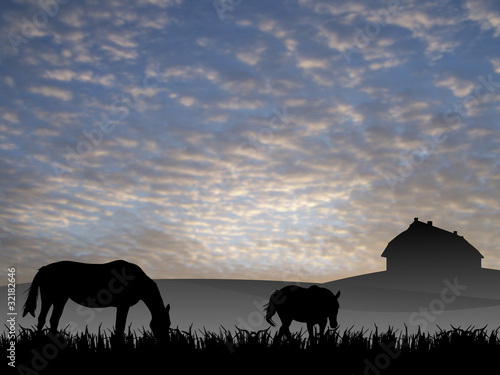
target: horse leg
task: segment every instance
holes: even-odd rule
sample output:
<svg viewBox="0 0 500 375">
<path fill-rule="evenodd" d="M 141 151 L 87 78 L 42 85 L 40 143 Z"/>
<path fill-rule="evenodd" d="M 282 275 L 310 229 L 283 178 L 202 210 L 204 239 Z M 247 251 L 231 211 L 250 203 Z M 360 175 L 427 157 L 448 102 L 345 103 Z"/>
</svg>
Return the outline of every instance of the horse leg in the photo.
<svg viewBox="0 0 500 375">
<path fill-rule="evenodd" d="M 38 327 L 37 325 L 38 332 L 41 332 L 46 321 L 46 318 L 49 310 L 52 305 L 52 302 L 42 298 L 42 304 L 40 313 L 38 319 Z"/>
<path fill-rule="evenodd" d="M 326 317 L 320 322 L 319 323 L 319 336 L 321 340 L 324 336 L 323 335 L 325 334 L 325 330 L 327 322 L 327 318 Z"/>
<path fill-rule="evenodd" d="M 327 324 L 327 318 L 326 318 L 320 322 L 319 325 L 319 334 L 320 338 L 322 338 L 324 334 L 325 329 Z"/>
<path fill-rule="evenodd" d="M 290 341 L 291 339 L 291 333 L 289 329 L 289 327 L 291 324 L 292 320 L 290 319 L 282 319 L 280 316 L 280 318 L 282 321 L 282 326 L 281 326 L 279 331 L 278 338 L 279 340 L 284 334 Z"/>
<path fill-rule="evenodd" d="M 309 339 L 311 343 L 313 342 L 314 338 L 314 323 L 309 323 L 308 321 L 307 325 L 307 329 L 309 334 Z"/>
<path fill-rule="evenodd" d="M 281 341 L 282 336 L 285 335 L 290 341 L 291 337 L 291 334 L 288 327 L 284 325 L 282 325 L 279 330 L 277 338 L 278 342 Z"/>
<path fill-rule="evenodd" d="M 129 309 L 129 306 L 121 306 L 117 307 L 117 312 L 115 330 L 115 335 L 118 337 L 122 338 L 124 334 L 125 331 L 126 321 Z"/>
<path fill-rule="evenodd" d="M 68 299 L 66 297 L 65 299 L 61 299 L 54 302 L 54 305 L 52 313 L 50 320 L 51 330 L 52 333 L 57 333 L 57 328 L 60 318 L 61 318 L 64 307 Z"/>
</svg>

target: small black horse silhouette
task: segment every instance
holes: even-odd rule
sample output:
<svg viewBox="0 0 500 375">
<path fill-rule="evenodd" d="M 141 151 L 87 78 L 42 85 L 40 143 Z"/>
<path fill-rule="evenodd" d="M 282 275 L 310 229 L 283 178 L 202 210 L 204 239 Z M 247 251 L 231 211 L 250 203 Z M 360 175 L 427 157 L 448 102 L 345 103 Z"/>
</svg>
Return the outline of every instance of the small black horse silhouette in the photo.
<svg viewBox="0 0 500 375">
<path fill-rule="evenodd" d="M 335 295 L 328 289 L 314 285 L 308 288 L 304 288 L 294 285 L 290 285 L 274 292 L 271 296 L 266 308 L 266 314 L 265 319 L 271 326 L 275 326 L 272 316 L 277 313 L 282 323 L 278 335 L 278 341 L 285 334 L 290 340 L 291 336 L 289 328 L 292 321 L 295 320 L 299 322 L 306 323 L 310 338 L 314 337 L 313 326 L 318 323 L 320 330 L 320 336 L 323 335 L 327 322 L 328 317 L 331 329 L 337 327 L 337 316 L 339 307 L 338 298 L 340 295 L 340 290 Z"/>
<path fill-rule="evenodd" d="M 35 318 L 38 290 L 40 289 L 42 307 L 38 319 L 38 331 L 42 331 L 49 308 L 53 305 L 53 311 L 50 319 L 51 331 L 55 333 L 66 302 L 70 299 L 79 304 L 85 306 L 95 308 L 112 306 L 117 308 L 115 331 L 116 337 L 122 338 L 124 333 L 127 315 L 130 307 L 142 300 L 151 312 L 152 318 L 150 325 L 154 335 L 160 340 L 164 340 L 168 335 L 171 322 L 169 314 L 170 305 L 164 306 L 163 301 L 156 283 L 146 275 L 139 266 L 122 260 L 101 264 L 91 264 L 68 261 L 56 262 L 40 268 L 33 280 L 24 306 L 23 317 L 29 312 Z"/>
</svg>

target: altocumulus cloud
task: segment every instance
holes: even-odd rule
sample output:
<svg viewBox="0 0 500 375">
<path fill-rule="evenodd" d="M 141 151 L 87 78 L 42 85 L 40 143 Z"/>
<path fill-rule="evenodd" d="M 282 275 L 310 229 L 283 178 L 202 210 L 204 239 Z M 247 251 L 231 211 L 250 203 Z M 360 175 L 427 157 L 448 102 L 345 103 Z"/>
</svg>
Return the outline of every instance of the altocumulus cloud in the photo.
<svg viewBox="0 0 500 375">
<path fill-rule="evenodd" d="M 498 191 L 500 187 L 499 143 L 500 57 L 500 10 L 497 4 L 477 1 L 336 1 L 243 1 L 221 17 L 210 1 L 58 1 L 44 17 L 38 0 L 2 2 L 0 102 L 0 228 L 1 264 L 23 268 L 19 282 L 29 281 L 40 266 L 63 258 L 98 263 L 120 258 L 136 262 L 155 278 L 247 278 L 322 281 L 385 269 L 381 253 L 389 240 L 406 228 L 415 215 L 462 234 L 483 253 L 485 267 L 500 268 Z M 107 129 L 97 141 L 95 129 Z M 54 162 L 66 167 L 54 174 Z M 86 141 L 93 147 L 77 150 Z M 346 60 L 346 50 L 357 48 Z"/>
</svg>

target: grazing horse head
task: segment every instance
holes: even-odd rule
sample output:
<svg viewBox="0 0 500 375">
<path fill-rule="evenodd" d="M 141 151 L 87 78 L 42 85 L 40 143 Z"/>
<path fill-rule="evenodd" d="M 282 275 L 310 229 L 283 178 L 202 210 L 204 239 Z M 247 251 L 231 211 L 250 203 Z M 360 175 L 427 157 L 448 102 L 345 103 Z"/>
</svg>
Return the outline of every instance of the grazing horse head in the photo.
<svg viewBox="0 0 500 375">
<path fill-rule="evenodd" d="M 160 314 L 154 315 L 150 323 L 150 327 L 155 337 L 160 341 L 167 339 L 169 336 L 169 332 L 171 323 L 169 311 L 170 311 L 170 303 L 161 310 Z"/>
</svg>

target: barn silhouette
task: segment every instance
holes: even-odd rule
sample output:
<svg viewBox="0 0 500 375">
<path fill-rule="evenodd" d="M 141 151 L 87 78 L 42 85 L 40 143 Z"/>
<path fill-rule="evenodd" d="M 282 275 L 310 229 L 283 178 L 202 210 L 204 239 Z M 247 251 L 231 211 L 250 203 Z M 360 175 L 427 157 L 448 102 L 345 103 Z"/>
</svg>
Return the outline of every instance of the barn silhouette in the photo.
<svg viewBox="0 0 500 375">
<path fill-rule="evenodd" d="M 423 272 L 427 274 L 466 274 L 475 273 L 481 270 L 481 262 L 483 255 L 462 236 L 458 235 L 457 231 L 451 232 L 434 226 L 432 221 L 422 222 L 416 217 L 408 229 L 400 234 L 390 241 L 382 254 L 386 259 L 386 268 L 388 272 L 401 275 L 408 274 L 414 277 L 419 273 Z"/>
<path fill-rule="evenodd" d="M 323 284 L 331 290 L 342 290 L 343 298 L 342 308 L 363 311 L 414 311 L 435 298 L 439 298 L 440 294 L 446 286 L 454 283 L 465 286 L 461 291 L 460 296 L 449 309 L 464 309 L 491 306 L 500 306 L 500 270 L 482 268 L 483 254 L 456 231 L 451 232 L 435 226 L 432 221 L 422 222 L 416 216 L 407 229 L 399 234 L 391 240 L 381 254 L 386 260 L 386 270 L 337 280 Z"/>
</svg>

